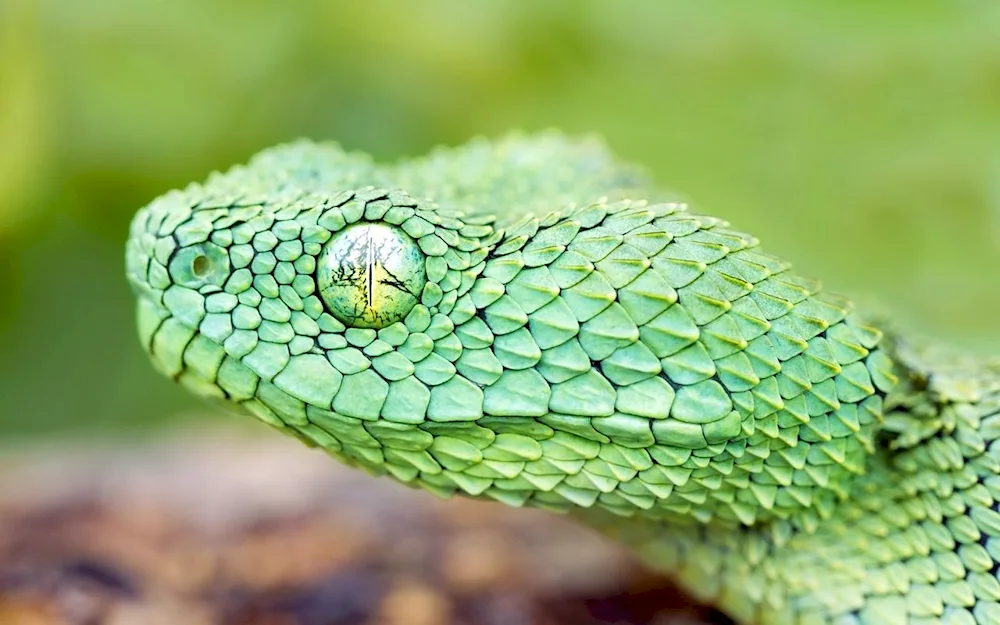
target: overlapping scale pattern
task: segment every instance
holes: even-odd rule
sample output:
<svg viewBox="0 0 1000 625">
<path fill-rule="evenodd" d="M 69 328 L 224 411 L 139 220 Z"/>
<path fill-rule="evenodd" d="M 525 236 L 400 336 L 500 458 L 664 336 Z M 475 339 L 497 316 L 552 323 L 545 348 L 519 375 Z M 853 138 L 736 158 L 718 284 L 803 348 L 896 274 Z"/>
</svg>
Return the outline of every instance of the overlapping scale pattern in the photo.
<svg viewBox="0 0 1000 625">
<path fill-rule="evenodd" d="M 872 433 L 881 416 L 881 399 L 892 383 L 890 363 L 876 348 L 880 333 L 851 319 L 849 302 L 820 292 L 819 285 L 789 273 L 787 264 L 757 251 L 757 240 L 728 229 L 724 221 L 690 214 L 681 204 L 622 201 L 591 204 L 543 219 L 528 217 L 509 227 L 487 261 L 482 278 L 471 291 L 478 315 L 455 329 L 489 354 L 490 374 L 473 376 L 485 385 L 484 415 L 500 418 L 531 418 L 544 425 L 537 442 L 556 443 L 541 459 L 526 463 L 515 477 L 478 467 L 476 494 L 552 508 L 599 505 L 620 514 L 719 516 L 747 523 L 812 510 L 814 523 L 846 495 L 851 478 L 864 471 L 866 454 L 873 450 Z M 468 489 L 444 476 L 419 476 L 439 490 Z"/>
<path fill-rule="evenodd" d="M 788 264 L 759 250 L 757 240 L 652 189 L 637 170 L 620 164 L 598 145 L 549 134 L 470 144 L 389 167 L 332 146 L 298 143 L 265 151 L 243 166 L 155 200 L 134 218 L 127 251 L 127 275 L 138 296 L 138 330 L 156 368 L 196 392 L 246 412 L 352 465 L 446 496 L 457 494 L 572 513 L 633 545 L 652 565 L 676 576 L 688 590 L 721 606 L 740 621 L 770 623 L 1000 623 L 998 486 L 1000 373 L 975 365 L 945 373 L 940 360 L 886 354 L 879 332 L 854 316 L 849 302 L 792 273 Z M 365 223 L 384 226 L 420 267 L 392 266 L 415 278 L 398 308 L 372 311 L 358 326 L 320 296 L 320 259 L 338 235 Z"/>
<path fill-rule="evenodd" d="M 341 180 L 321 173 L 313 151 L 299 149 L 298 159 L 257 179 L 252 172 L 274 161 L 266 153 L 249 166 L 156 201 L 135 219 L 130 271 L 144 296 L 139 308 L 143 338 L 162 371 L 204 395 L 217 397 L 374 472 L 386 472 L 444 495 L 455 492 L 559 510 L 598 505 L 620 514 L 716 516 L 748 523 L 805 510 L 823 517 L 846 492 L 851 476 L 862 472 L 890 377 L 888 361 L 875 348 L 879 333 L 850 319 L 848 304 L 789 272 L 787 264 L 757 251 L 757 241 L 716 219 L 690 214 L 682 204 L 602 200 L 522 219 L 495 231 L 492 217 L 474 217 L 396 192 L 367 186 L 355 191 L 338 189 L 367 166 L 363 159 L 333 154 L 347 172 Z M 426 279 L 417 302 L 401 320 L 381 328 L 347 326 L 323 300 L 316 286 L 330 270 L 316 261 L 347 230 L 362 223 L 387 225 L 413 242 Z M 490 452 L 502 432 L 503 449 Z"/>
<path fill-rule="evenodd" d="M 823 623 L 881 625 L 935 624 L 980 625 L 1000 622 L 1000 441 L 1000 367 L 989 368 L 979 361 L 960 363 L 954 354 L 898 354 L 907 377 L 889 396 L 882 445 L 893 453 L 872 456 L 867 473 L 855 479 L 849 499 L 839 504 L 833 515 L 806 529 L 787 521 L 776 521 L 760 531 L 676 521 L 666 525 L 644 516 L 622 523 L 619 518 L 591 510 L 580 517 L 630 545 L 655 568 L 673 573 L 688 590 L 743 623 Z"/>
</svg>

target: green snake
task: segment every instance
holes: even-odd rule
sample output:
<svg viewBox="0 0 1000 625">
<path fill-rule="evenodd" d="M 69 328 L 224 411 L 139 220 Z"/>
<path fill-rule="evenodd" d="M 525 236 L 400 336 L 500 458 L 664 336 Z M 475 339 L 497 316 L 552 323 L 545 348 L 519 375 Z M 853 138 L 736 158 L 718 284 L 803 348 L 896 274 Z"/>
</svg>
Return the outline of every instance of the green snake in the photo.
<svg viewBox="0 0 1000 625">
<path fill-rule="evenodd" d="M 245 164 L 155 199 L 134 216 L 126 250 L 127 277 L 136 295 L 138 335 L 156 369 L 197 394 L 259 419 L 348 464 L 445 497 L 458 495 L 565 513 L 625 543 L 651 567 L 667 574 L 696 599 L 716 606 L 740 623 L 1000 624 L 1000 367 L 898 337 L 853 311 L 849 300 L 825 292 L 722 220 L 691 212 L 684 201 L 651 185 L 643 170 L 617 160 L 598 140 L 551 133 L 480 140 L 391 165 L 333 145 L 301 141 L 264 150 Z"/>
</svg>

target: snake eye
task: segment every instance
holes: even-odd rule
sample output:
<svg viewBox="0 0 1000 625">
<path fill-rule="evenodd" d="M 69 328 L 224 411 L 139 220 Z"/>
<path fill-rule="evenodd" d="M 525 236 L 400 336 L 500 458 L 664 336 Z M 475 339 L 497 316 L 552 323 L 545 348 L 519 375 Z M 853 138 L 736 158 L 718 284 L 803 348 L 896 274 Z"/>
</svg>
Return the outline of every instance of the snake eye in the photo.
<svg viewBox="0 0 1000 625">
<path fill-rule="evenodd" d="M 388 225 L 373 223 L 359 223 L 342 230 L 325 245 L 318 259 L 317 278 L 320 294 L 329 311 L 342 322 L 351 327 L 379 329 L 403 319 L 419 300 L 423 288 L 426 283 L 425 259 L 417 244 L 401 230 Z"/>
</svg>

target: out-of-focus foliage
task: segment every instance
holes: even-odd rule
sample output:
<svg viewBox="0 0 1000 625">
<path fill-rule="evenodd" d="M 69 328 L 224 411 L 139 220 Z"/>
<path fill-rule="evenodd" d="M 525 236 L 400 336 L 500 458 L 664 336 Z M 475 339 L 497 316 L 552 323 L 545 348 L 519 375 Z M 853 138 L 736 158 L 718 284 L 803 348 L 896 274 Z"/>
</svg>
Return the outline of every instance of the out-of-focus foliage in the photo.
<svg viewBox="0 0 1000 625">
<path fill-rule="evenodd" d="M 153 374 L 134 338 L 131 299 L 123 278 L 122 248 L 130 215 L 154 196 L 239 161 L 266 145 L 301 136 L 328 138 L 387 157 L 421 153 L 431 145 L 514 128 L 600 132 L 620 155 L 646 164 L 659 181 L 693 198 L 702 210 L 726 217 L 834 288 L 877 303 L 919 329 L 985 349 L 999 346 L 1000 188 L 1000 4 L 978 0 L 951 2 L 742 3 L 553 1 L 297 2 L 236 1 L 2 0 L 0 15 L 0 432 L 9 435 L 77 427 L 95 431 L 158 420 L 191 405 L 184 392 Z"/>
</svg>

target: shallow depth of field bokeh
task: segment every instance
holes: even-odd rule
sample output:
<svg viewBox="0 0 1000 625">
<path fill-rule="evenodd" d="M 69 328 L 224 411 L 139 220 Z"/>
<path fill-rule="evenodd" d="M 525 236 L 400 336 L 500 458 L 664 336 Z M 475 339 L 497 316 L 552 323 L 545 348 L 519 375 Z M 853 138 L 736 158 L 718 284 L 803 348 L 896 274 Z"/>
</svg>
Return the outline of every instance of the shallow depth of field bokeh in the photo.
<svg viewBox="0 0 1000 625">
<path fill-rule="evenodd" d="M 646 164 L 657 180 L 763 239 L 768 249 L 794 260 L 799 269 L 894 315 L 910 326 L 986 352 L 1000 347 L 1000 281 L 1000 4 L 985 1 L 804 3 L 580 2 L 266 2 L 5 0 L 0 5 L 0 433 L 6 440 L 55 432 L 103 436 L 204 411 L 180 389 L 154 375 L 134 337 L 131 297 L 123 277 L 123 245 L 132 212 L 156 195 L 245 159 L 261 147 L 301 136 L 329 139 L 388 158 L 421 153 L 431 146 L 518 128 L 600 133 L 620 156 Z"/>
</svg>

